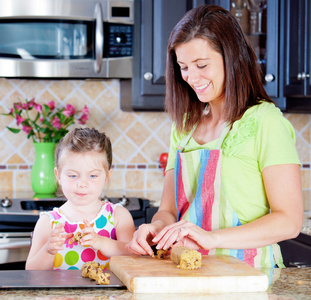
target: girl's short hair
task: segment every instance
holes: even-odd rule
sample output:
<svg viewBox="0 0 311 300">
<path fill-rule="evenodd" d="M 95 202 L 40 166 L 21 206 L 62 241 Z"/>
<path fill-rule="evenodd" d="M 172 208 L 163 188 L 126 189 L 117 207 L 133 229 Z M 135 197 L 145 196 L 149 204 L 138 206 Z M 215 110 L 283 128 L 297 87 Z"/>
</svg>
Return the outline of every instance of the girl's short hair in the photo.
<svg viewBox="0 0 311 300">
<path fill-rule="evenodd" d="M 263 86 L 263 78 L 260 66 L 257 58 L 250 44 L 244 34 L 238 22 L 230 12 L 220 6 L 212 5 L 202 5 L 187 12 L 183 18 L 179 21 L 172 31 L 169 39 L 167 53 L 166 80 L 166 94 L 165 103 L 166 109 L 172 119 L 176 123 L 176 127 L 179 132 L 188 131 L 198 122 L 201 117 L 205 104 L 200 101 L 191 87 L 183 80 L 177 60 L 175 51 L 178 46 L 191 40 L 197 38 L 203 39 L 208 41 L 213 49 L 222 55 L 224 63 L 225 73 L 225 110 L 227 121 L 231 124 L 242 116 L 246 109 L 257 104 L 261 101 L 273 102 L 267 94 Z"/>
<path fill-rule="evenodd" d="M 101 133 L 97 130 L 93 128 L 77 128 L 68 132 L 61 140 L 56 149 L 55 154 L 55 165 L 58 170 L 61 170 L 61 162 L 62 154 L 68 151 L 78 153 L 93 151 L 104 154 L 106 158 L 105 168 L 107 172 L 111 169 L 112 165 L 112 148 L 110 139 L 106 135 L 105 133 Z"/>
</svg>

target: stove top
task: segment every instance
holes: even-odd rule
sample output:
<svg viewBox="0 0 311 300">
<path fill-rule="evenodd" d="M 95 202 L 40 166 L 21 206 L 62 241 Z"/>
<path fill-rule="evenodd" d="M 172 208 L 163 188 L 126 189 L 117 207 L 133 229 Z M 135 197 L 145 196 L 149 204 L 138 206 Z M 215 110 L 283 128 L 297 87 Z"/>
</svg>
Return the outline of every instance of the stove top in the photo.
<svg viewBox="0 0 311 300">
<path fill-rule="evenodd" d="M 54 207 L 59 207 L 65 203 L 66 199 L 62 197 L 58 197 L 54 196 L 50 198 L 44 197 L 37 197 L 27 194 L 21 195 L 21 193 L 18 197 L 12 198 L 5 196 L 0 198 L 0 232 L 6 230 L 14 231 L 19 230 L 29 230 L 29 228 L 33 228 L 39 216 L 40 212 L 53 210 Z M 150 201 L 146 199 L 135 197 L 128 197 L 124 196 L 118 197 L 108 197 L 104 196 L 100 199 L 103 201 L 109 201 L 114 204 L 119 203 L 129 210 L 133 218 L 136 227 L 145 222 L 146 220 L 146 212 L 150 207 Z"/>
<path fill-rule="evenodd" d="M 28 197 L 30 196 L 16 198 L 12 198 L 5 196 L 7 197 L 0 198 L 0 215 L 10 214 L 27 215 L 38 215 L 42 211 L 47 211 L 51 210 L 55 207 L 59 207 L 66 202 L 66 198 L 55 196 L 51 198 L 41 197 Z M 143 205 L 146 200 L 149 207 L 149 201 L 145 199 L 134 197 L 129 198 L 125 196 L 119 197 L 108 197 L 104 196 L 100 199 L 103 201 L 109 201 L 115 204 L 119 203 L 125 207 L 130 211 L 135 211 L 139 210 L 144 209 Z"/>
<path fill-rule="evenodd" d="M 49 198 L 16 198 L 14 199 L 6 197 L 0 200 L 0 215 L 5 214 L 31 215 L 38 215 L 42 211 L 46 211 L 53 210 L 54 207 L 59 207 L 65 203 L 66 199 L 61 197 Z M 115 204 L 119 203 L 125 207 L 130 211 L 141 210 L 141 204 L 140 202 L 144 199 L 136 198 L 128 198 L 124 197 L 116 198 L 109 198 L 105 197 L 100 200 L 105 201 L 109 201 Z"/>
</svg>

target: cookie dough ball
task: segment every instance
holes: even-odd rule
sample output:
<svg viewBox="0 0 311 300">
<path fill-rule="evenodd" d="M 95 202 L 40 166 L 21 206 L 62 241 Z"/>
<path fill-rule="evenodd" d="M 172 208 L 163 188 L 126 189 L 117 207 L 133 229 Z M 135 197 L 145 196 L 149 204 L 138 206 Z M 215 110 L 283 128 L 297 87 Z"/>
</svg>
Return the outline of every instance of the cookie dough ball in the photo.
<svg viewBox="0 0 311 300">
<path fill-rule="evenodd" d="M 70 243 L 73 244 L 75 242 L 81 243 L 80 242 L 81 238 L 86 234 L 82 234 L 81 232 L 76 232 L 76 234 L 70 239 Z"/>
<path fill-rule="evenodd" d="M 153 253 L 152 257 L 155 258 L 160 259 L 164 259 L 168 251 L 169 250 L 158 249 L 160 250 L 156 249 L 156 245 L 154 245 L 151 247 L 153 251 Z"/>
<path fill-rule="evenodd" d="M 108 273 L 103 273 L 105 272 L 101 269 L 100 268 L 97 274 L 96 283 L 99 285 L 106 285 L 110 283 L 110 274 Z"/>
<path fill-rule="evenodd" d="M 96 262 L 92 261 L 89 261 L 82 265 L 82 276 L 85 277 L 89 277 L 89 275 L 91 271 L 91 270 L 100 268 L 100 264 Z"/>
<path fill-rule="evenodd" d="M 97 268 L 91 267 L 89 271 L 89 275 L 88 277 L 93 280 L 97 280 L 98 273 L 102 271 L 100 268 Z"/>
</svg>

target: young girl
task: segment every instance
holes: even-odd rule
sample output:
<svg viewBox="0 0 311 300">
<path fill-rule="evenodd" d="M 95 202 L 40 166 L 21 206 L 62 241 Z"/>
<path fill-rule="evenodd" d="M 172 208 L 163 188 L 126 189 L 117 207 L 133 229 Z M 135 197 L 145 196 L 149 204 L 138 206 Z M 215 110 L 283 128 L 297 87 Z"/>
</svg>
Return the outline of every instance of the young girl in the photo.
<svg viewBox="0 0 311 300">
<path fill-rule="evenodd" d="M 112 152 L 110 140 L 105 134 L 89 128 L 79 128 L 66 134 L 57 147 L 55 155 L 55 175 L 67 200 L 60 208 L 55 208 L 49 212 L 42 212 L 34 230 L 32 244 L 26 264 L 26 270 L 71 269 L 80 269 L 86 261 L 95 261 L 100 263 L 102 268 L 109 268 L 109 258 L 113 255 L 122 255 L 129 254 L 124 245 L 131 240 L 135 229 L 134 223 L 129 211 L 119 204 L 113 204 L 107 201 L 101 202 L 100 196 L 112 173 Z"/>
</svg>

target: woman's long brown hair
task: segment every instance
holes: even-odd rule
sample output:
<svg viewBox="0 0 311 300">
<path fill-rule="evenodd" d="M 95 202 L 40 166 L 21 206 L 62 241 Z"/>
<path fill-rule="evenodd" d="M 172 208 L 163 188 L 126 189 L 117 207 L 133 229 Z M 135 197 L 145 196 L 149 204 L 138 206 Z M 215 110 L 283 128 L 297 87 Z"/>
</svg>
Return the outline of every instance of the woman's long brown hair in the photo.
<svg viewBox="0 0 311 300">
<path fill-rule="evenodd" d="M 202 5 L 187 12 L 183 18 L 179 21 L 172 31 L 168 42 L 166 76 L 166 91 L 165 104 L 166 110 L 176 125 L 178 132 L 188 132 L 198 122 L 201 117 L 205 104 L 200 101 L 193 90 L 188 83 L 183 80 L 177 60 L 175 50 L 179 46 L 195 38 L 200 38 L 208 41 L 213 49 L 222 55 L 224 61 L 225 75 L 225 110 L 227 121 L 231 124 L 242 116 L 246 109 L 257 104 L 261 101 L 273 102 L 264 89 L 262 82 L 262 72 L 256 56 L 251 46 L 234 16 L 228 11 L 216 5 Z"/>
</svg>

